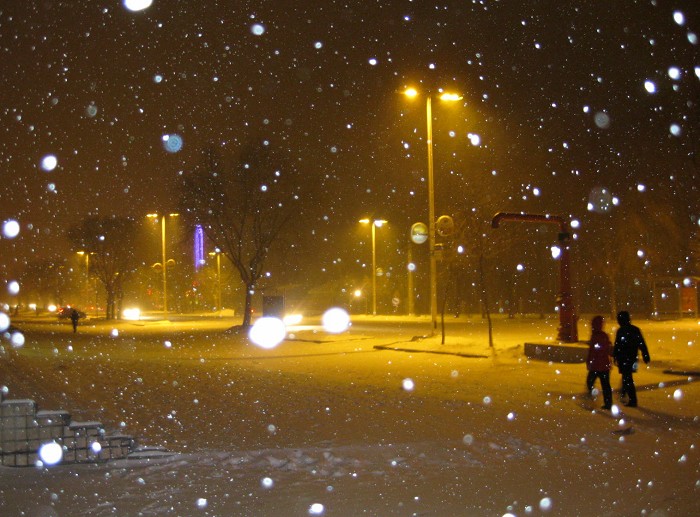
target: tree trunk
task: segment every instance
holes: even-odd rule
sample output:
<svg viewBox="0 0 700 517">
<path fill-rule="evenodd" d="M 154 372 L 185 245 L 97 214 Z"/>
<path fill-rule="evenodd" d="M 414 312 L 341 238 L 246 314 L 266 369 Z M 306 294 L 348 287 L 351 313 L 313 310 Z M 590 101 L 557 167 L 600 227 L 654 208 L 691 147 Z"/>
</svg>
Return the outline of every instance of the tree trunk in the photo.
<svg viewBox="0 0 700 517">
<path fill-rule="evenodd" d="M 493 332 L 491 316 L 489 306 L 488 304 L 487 289 L 485 281 L 484 268 L 484 263 L 483 265 L 484 257 L 483 252 L 481 252 L 479 256 L 479 277 L 481 286 L 482 310 L 485 314 L 487 319 L 489 348 L 494 354 L 495 352 L 493 340 Z"/>
<path fill-rule="evenodd" d="M 105 286 L 106 290 L 106 309 L 105 307 L 106 315 L 106 320 L 110 320 L 114 318 L 114 289 L 110 286 Z"/>
<path fill-rule="evenodd" d="M 252 313 L 252 298 L 254 290 L 254 285 L 247 285 L 246 288 L 245 306 L 242 325 L 244 327 L 248 327 L 251 325 Z"/>
</svg>

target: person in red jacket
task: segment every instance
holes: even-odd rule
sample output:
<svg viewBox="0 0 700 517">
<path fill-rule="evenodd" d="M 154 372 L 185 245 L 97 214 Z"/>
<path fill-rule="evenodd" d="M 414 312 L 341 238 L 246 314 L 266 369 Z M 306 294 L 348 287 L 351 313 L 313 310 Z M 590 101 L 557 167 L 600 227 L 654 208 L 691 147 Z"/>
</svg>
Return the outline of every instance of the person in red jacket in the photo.
<svg viewBox="0 0 700 517">
<path fill-rule="evenodd" d="M 586 382 L 589 393 L 592 393 L 593 388 L 596 378 L 600 378 L 603 394 L 604 404 L 601 409 L 611 409 L 612 405 L 612 391 L 610 383 L 610 376 L 612 352 L 612 343 L 607 333 L 603 331 L 604 318 L 599 315 L 593 318 L 591 323 L 592 329 L 587 359 L 587 365 L 588 373 Z"/>
</svg>

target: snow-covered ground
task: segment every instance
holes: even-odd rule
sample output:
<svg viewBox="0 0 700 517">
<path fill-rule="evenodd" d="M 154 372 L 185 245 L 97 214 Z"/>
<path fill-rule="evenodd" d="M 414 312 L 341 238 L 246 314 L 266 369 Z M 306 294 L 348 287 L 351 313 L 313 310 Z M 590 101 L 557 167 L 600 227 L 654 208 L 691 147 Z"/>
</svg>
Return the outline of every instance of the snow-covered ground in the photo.
<svg viewBox="0 0 700 517">
<path fill-rule="evenodd" d="M 312 326 L 293 329 L 289 339 L 270 351 L 255 347 L 243 336 L 225 332 L 231 320 L 166 323 L 88 323 L 74 336 L 67 325 L 13 322 L 25 330 L 27 342 L 19 351 L 0 355 L 0 383 L 9 389 L 8 398 L 34 398 L 43 409 L 65 409 L 81 420 L 100 420 L 109 428 L 137 436 L 142 444 L 162 446 L 176 454 L 151 460 L 122 460 L 96 465 L 61 465 L 49 468 L 0 468 L 0 515 L 63 516 L 94 515 L 478 515 L 681 516 L 700 515 L 700 383 L 700 323 L 696 320 L 668 322 L 635 321 L 647 337 L 653 363 L 636 375 L 640 408 L 617 407 L 613 413 L 598 410 L 603 400 L 590 400 L 584 389 L 584 364 L 552 364 L 525 358 L 522 343 L 549 340 L 556 334 L 556 320 L 498 319 L 494 322 L 495 351 L 489 351 L 486 324 L 476 317 L 449 321 L 445 346 L 438 337 L 411 340 L 428 329 L 427 319 L 355 318 L 351 330 L 335 336 Z M 582 317 L 579 336 L 585 340 L 590 330 Z M 612 385 L 619 387 L 619 376 L 615 370 Z"/>
</svg>

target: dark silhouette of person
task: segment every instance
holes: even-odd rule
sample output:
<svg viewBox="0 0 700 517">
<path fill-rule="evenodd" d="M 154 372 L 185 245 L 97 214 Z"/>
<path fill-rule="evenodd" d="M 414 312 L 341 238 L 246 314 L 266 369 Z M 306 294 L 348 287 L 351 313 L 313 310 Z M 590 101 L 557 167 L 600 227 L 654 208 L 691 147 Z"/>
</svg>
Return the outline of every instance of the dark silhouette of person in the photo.
<svg viewBox="0 0 700 517">
<path fill-rule="evenodd" d="M 586 382 L 589 393 L 592 393 L 593 388 L 596 378 L 600 379 L 603 394 L 604 404 L 601 409 L 609 410 L 612 406 L 612 391 L 610 383 L 610 376 L 612 352 L 612 343 L 607 333 L 603 331 L 604 318 L 599 315 L 592 319 L 592 329 L 587 359 L 587 366 L 588 372 Z"/>
<path fill-rule="evenodd" d="M 625 405 L 629 407 L 637 407 L 637 401 L 636 390 L 633 379 L 633 374 L 637 369 L 639 351 L 641 351 L 643 360 L 647 365 L 650 361 L 650 357 L 646 343 L 639 328 L 631 324 L 630 312 L 624 311 L 618 312 L 617 319 L 620 327 L 617 331 L 613 351 L 614 360 L 622 377 L 622 393 L 627 395 L 628 401 Z"/>
<path fill-rule="evenodd" d="M 73 328 L 73 332 L 76 333 L 77 329 L 78 323 L 80 316 L 79 312 L 74 308 L 71 311 L 70 317 L 72 324 Z"/>
</svg>

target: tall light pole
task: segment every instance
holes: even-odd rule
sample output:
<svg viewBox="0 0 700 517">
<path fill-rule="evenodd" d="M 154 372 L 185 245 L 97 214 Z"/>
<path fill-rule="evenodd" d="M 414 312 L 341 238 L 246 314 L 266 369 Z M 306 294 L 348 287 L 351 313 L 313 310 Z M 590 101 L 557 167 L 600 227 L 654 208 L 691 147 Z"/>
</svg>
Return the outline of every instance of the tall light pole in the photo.
<svg viewBox="0 0 700 517">
<path fill-rule="evenodd" d="M 168 310 L 167 305 L 167 269 L 166 246 L 166 222 L 165 224 L 166 214 L 151 213 L 146 216 L 154 219 L 161 218 L 161 236 L 162 258 L 162 262 L 163 298 L 163 309 L 164 319 L 167 319 Z M 175 217 L 179 215 L 178 213 L 169 213 L 169 217 Z"/>
<path fill-rule="evenodd" d="M 370 220 L 369 217 L 358 221 L 363 224 L 371 224 L 372 252 L 372 311 L 373 315 L 377 315 L 376 291 L 377 293 L 376 284 L 377 271 L 376 264 L 376 228 L 382 226 L 388 221 L 379 219 L 375 220 Z"/>
<path fill-rule="evenodd" d="M 83 250 L 75 252 L 79 255 L 85 257 L 85 269 L 86 273 L 85 280 L 85 300 L 86 304 L 85 308 L 86 312 L 90 302 L 90 293 L 89 270 L 89 252 Z"/>
<path fill-rule="evenodd" d="M 220 259 L 221 255 L 221 251 L 218 247 L 214 251 L 209 253 L 210 256 L 216 255 L 217 267 L 217 305 L 220 318 L 221 317 L 222 305 L 221 276 L 221 261 Z"/>
<path fill-rule="evenodd" d="M 428 223 L 429 243 L 430 271 L 430 300 L 432 332 L 437 328 L 437 265 L 435 249 L 436 244 L 434 186 L 433 146 L 432 127 L 432 93 L 426 93 L 427 145 L 428 167 L 428 183 L 429 219 Z M 459 101 L 463 97 L 457 94 L 439 91 L 438 99 L 445 101 Z M 409 88 L 404 91 L 405 96 L 413 98 L 418 96 L 419 92 L 413 88 Z"/>
</svg>

